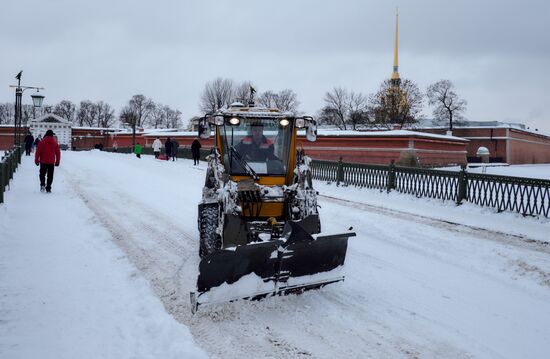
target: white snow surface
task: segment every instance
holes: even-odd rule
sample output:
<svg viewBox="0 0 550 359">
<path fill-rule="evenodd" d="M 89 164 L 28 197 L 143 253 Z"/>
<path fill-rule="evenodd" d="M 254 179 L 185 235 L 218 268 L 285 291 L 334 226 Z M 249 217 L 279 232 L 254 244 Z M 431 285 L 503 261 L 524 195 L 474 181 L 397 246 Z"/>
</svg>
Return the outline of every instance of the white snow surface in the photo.
<svg viewBox="0 0 550 359">
<path fill-rule="evenodd" d="M 469 164 L 467 170 L 468 172 L 477 173 L 482 173 L 484 169 L 486 174 L 518 177 L 533 178 L 548 180 L 550 180 L 550 164 L 531 164 L 517 165 L 495 164 Z M 444 170 L 459 171 L 461 167 L 455 166 L 439 168 L 439 169 Z"/>
<path fill-rule="evenodd" d="M 147 155 L 138 160 L 134 155 L 93 152 L 62 152 L 61 166 L 56 169 L 52 194 L 38 192 L 38 169 L 26 156 L 0 206 L 0 358 L 370 358 L 550 358 L 550 264 L 550 219 L 525 217 L 512 213 L 502 213 L 468 204 L 457 207 L 453 203 L 416 198 L 411 196 L 317 182 L 323 234 L 342 233 L 352 226 L 358 237 L 350 237 L 345 267 L 346 281 L 316 291 L 253 302 L 239 301 L 200 307 L 195 316 L 190 313 L 189 292 L 194 290 L 199 260 L 196 214 L 205 174 L 205 163 L 194 167 L 191 160 L 159 161 Z"/>
</svg>

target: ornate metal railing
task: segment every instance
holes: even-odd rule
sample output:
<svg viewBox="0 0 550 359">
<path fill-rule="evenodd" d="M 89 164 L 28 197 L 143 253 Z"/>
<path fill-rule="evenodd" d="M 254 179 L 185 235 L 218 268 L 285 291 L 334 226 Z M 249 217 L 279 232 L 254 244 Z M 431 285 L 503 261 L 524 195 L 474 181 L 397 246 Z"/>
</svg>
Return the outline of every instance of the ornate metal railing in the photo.
<svg viewBox="0 0 550 359">
<path fill-rule="evenodd" d="M 550 217 L 550 180 L 468 173 L 463 166 L 461 171 L 456 172 L 421 168 L 396 167 L 393 163 L 387 166 L 381 165 L 351 164 L 352 163 L 312 160 L 311 165 L 313 178 L 318 180 L 361 187 L 392 190 L 417 196 L 454 201 L 460 205 L 464 200 L 481 206 L 493 207 L 499 211 L 511 211 L 527 215 Z"/>
<path fill-rule="evenodd" d="M 498 211 L 512 211 L 529 215 L 541 215 L 546 217 L 550 217 L 550 181 L 548 180 L 503 176 L 469 173 L 467 176 L 467 201 L 483 206 L 495 207 Z"/>
<path fill-rule="evenodd" d="M 10 180 L 13 179 L 13 175 L 21 162 L 22 152 L 22 146 L 14 146 L 4 153 L 0 160 L 0 203 L 4 203 L 4 194 L 5 190 L 9 187 Z"/>
<path fill-rule="evenodd" d="M 323 161 L 313 160 L 310 167 L 311 169 L 313 178 L 323 181 L 332 182 L 336 182 L 339 180 L 338 175 L 340 174 L 339 167 L 340 162 Z"/>
<path fill-rule="evenodd" d="M 344 182 L 351 185 L 362 187 L 380 189 L 386 189 L 388 185 L 388 166 L 366 165 L 350 164 L 346 163 L 342 165 L 342 177 Z"/>
<path fill-rule="evenodd" d="M 186 147 L 179 147 L 177 154 L 177 158 L 181 158 L 192 159 L 192 153 L 190 148 Z M 133 147 L 119 147 L 115 152 L 113 148 L 104 148 L 103 151 L 112 152 L 124 153 L 126 154 L 133 153 Z M 206 160 L 206 156 L 210 155 L 210 149 L 200 149 L 200 156 L 201 160 Z M 142 147 L 142 155 L 153 155 L 153 149 L 150 147 Z M 164 154 L 164 148 L 162 148 L 161 154 Z"/>
<path fill-rule="evenodd" d="M 420 197 L 425 197 L 456 201 L 458 193 L 458 181 L 459 173 L 448 171 L 439 171 L 427 169 L 413 168 L 395 167 L 395 189 L 399 192 L 410 194 Z"/>
</svg>

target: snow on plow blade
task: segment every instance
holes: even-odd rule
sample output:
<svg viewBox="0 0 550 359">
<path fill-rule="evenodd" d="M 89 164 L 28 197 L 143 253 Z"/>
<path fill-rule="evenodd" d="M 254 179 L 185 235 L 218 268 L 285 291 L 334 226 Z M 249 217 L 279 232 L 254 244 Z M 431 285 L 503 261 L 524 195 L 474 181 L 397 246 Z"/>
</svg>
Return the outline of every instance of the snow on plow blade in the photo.
<svg viewBox="0 0 550 359">
<path fill-rule="evenodd" d="M 211 254 L 202 259 L 199 266 L 199 274 L 197 282 L 197 292 L 190 293 L 193 313 L 200 305 L 225 302 L 240 299 L 259 299 L 267 296 L 288 294 L 321 287 L 328 284 L 344 280 L 341 270 L 345 260 L 348 238 L 356 235 L 352 232 L 334 235 L 313 237 L 303 230 L 300 226 L 293 223 L 290 233 L 286 240 L 280 240 L 251 244 L 237 247 L 233 250 L 221 250 Z"/>
</svg>

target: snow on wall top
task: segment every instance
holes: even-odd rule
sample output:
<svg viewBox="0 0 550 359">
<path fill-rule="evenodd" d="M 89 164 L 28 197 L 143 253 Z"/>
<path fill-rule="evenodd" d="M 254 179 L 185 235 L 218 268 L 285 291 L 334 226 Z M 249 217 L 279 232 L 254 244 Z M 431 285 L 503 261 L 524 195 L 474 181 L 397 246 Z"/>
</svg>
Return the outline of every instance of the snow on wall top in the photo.
<svg viewBox="0 0 550 359">
<path fill-rule="evenodd" d="M 150 132 L 146 130 L 142 135 L 144 137 L 173 137 L 177 136 L 190 137 L 198 137 L 198 135 L 197 131 L 150 131 Z"/>
<path fill-rule="evenodd" d="M 542 133 L 537 128 L 533 129 L 521 123 L 509 123 L 497 121 L 464 121 L 464 122 L 452 124 L 454 129 L 480 129 L 501 128 L 505 128 L 514 129 L 526 132 L 549 137 L 550 135 Z M 422 120 L 420 123 L 416 124 L 415 128 L 422 129 L 446 129 L 449 127 L 446 125 L 438 125 L 428 122 L 432 120 Z"/>
<path fill-rule="evenodd" d="M 469 140 L 460 137 L 434 134 L 405 130 L 391 130 L 369 131 L 338 130 L 334 129 L 318 129 L 317 134 L 319 137 L 330 136 L 342 136 L 365 137 L 411 137 L 428 138 L 448 140 L 468 142 Z M 298 136 L 305 136 L 305 131 L 299 131 Z"/>
<path fill-rule="evenodd" d="M 69 121 L 55 114 L 51 113 L 47 113 L 35 119 L 33 119 L 29 122 L 43 123 L 41 122 L 52 122 L 52 121 L 46 121 L 52 118 L 54 123 L 55 122 L 66 124 L 70 126 L 73 124 Z"/>
</svg>

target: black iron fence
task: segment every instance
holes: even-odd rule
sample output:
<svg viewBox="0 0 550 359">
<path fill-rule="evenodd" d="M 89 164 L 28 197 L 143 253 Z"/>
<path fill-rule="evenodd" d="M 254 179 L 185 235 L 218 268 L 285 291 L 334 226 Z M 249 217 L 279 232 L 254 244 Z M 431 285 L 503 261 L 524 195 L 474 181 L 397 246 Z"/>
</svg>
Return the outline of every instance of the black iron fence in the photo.
<svg viewBox="0 0 550 359">
<path fill-rule="evenodd" d="M 4 193 L 9 187 L 10 180 L 12 180 L 15 172 L 18 166 L 21 162 L 22 151 L 22 147 L 18 146 L 14 146 L 3 154 L 0 159 L 0 203 L 4 203 Z"/>
<path fill-rule="evenodd" d="M 190 148 L 184 147 L 180 147 L 177 151 L 177 158 L 183 158 L 192 159 L 192 153 Z M 133 153 L 132 147 L 119 147 L 115 152 L 113 148 L 104 148 L 103 151 L 122 153 L 127 153 L 125 154 Z M 210 149 L 200 149 L 200 159 L 204 161 L 211 151 Z M 153 155 L 153 149 L 150 147 L 142 147 L 142 155 Z M 162 148 L 161 155 L 165 155 L 164 148 Z M 84 149 L 87 150 L 89 149 Z"/>
<path fill-rule="evenodd" d="M 389 191 L 394 190 L 416 196 L 453 201 L 459 204 L 465 201 L 482 206 L 492 207 L 500 211 L 512 211 L 527 215 L 550 217 L 550 180 L 468 173 L 464 166 L 461 171 L 451 171 L 395 166 L 393 163 L 389 165 L 371 165 L 329 161 L 312 160 L 311 164 L 312 174 L 314 179 L 328 182 Z M 192 158 L 191 148 L 179 148 L 177 158 Z M 132 148 L 117 148 L 118 153 L 132 153 Z M 206 156 L 210 154 L 210 149 L 201 150 L 201 160 L 205 160 Z M 143 154 L 153 154 L 152 148 L 148 147 L 143 148 Z M 113 150 L 106 148 L 107 152 Z"/>
<path fill-rule="evenodd" d="M 184 147 L 182 148 L 178 148 L 178 153 L 176 157 L 179 158 L 184 158 L 193 159 L 193 155 L 191 152 L 191 148 Z M 111 148 L 104 148 L 103 151 L 123 153 L 134 153 L 132 147 L 120 147 L 115 151 Z M 143 147 L 141 151 L 141 155 L 152 155 L 154 150 L 150 147 Z M 210 149 L 200 149 L 201 157 L 201 161 L 205 161 L 207 156 L 210 154 Z M 164 156 L 164 147 L 160 153 Z"/>
<path fill-rule="evenodd" d="M 468 173 L 464 165 L 461 171 L 449 171 L 420 168 L 414 168 L 395 166 L 392 162 L 389 166 L 378 165 L 355 164 L 340 162 L 312 160 L 311 165 L 313 179 L 341 184 L 391 191 L 392 190 L 417 196 L 453 201 L 459 204 L 466 201 L 482 206 L 492 207 L 500 211 L 513 211 L 526 215 L 550 217 L 550 180 Z"/>
</svg>

